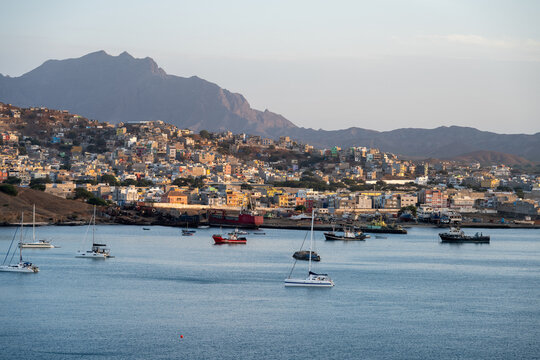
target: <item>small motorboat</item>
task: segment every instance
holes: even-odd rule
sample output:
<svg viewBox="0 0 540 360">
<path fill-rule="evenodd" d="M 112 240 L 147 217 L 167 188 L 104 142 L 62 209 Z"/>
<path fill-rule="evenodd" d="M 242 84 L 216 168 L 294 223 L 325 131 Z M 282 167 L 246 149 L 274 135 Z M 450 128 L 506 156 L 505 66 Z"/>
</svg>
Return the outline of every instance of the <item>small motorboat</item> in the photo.
<svg viewBox="0 0 540 360">
<path fill-rule="evenodd" d="M 248 232 L 246 231 L 235 229 L 235 231 L 231 233 L 228 233 L 228 235 L 234 235 L 232 234 L 239 235 L 248 235 Z"/>
<path fill-rule="evenodd" d="M 211 227 L 208 225 L 200 225 L 199 224 L 198 229 L 207 229 Z"/>
<path fill-rule="evenodd" d="M 142 230 L 150 230 L 150 228 L 143 227 Z"/>
<path fill-rule="evenodd" d="M 305 251 L 297 251 L 293 254 L 293 258 L 297 259 L 298 260 L 302 260 L 309 261 L 309 258 L 311 254 L 311 260 L 314 261 L 320 261 L 320 257 L 316 252 L 312 251 L 308 251 L 304 250 Z"/>
<path fill-rule="evenodd" d="M 267 233 L 260 231 L 256 231 L 258 232 L 253 232 L 254 235 L 264 235 Z"/>
</svg>

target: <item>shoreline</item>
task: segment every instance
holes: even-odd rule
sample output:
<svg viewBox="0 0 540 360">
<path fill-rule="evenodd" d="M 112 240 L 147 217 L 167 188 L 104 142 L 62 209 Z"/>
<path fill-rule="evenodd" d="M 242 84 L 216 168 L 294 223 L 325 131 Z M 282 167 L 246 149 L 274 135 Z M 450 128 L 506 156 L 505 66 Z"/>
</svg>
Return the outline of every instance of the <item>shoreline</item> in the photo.
<svg viewBox="0 0 540 360">
<path fill-rule="evenodd" d="M 540 229 L 540 224 L 524 224 L 502 223 L 463 223 L 456 226 L 460 228 L 468 228 L 473 229 L 477 228 L 490 229 Z M 311 223 L 293 223 L 289 220 L 274 220 L 270 223 L 264 223 L 258 228 L 266 229 L 310 230 Z M 181 223 L 175 223 L 155 221 L 151 222 L 142 222 L 138 221 L 130 222 L 123 221 L 119 222 L 109 221 L 101 221 L 97 220 L 96 225 L 122 225 L 145 226 L 159 226 L 176 227 L 180 228 L 185 227 L 185 222 Z M 338 229 L 344 226 L 352 226 L 359 227 L 368 225 L 368 223 L 362 223 L 356 222 L 354 223 L 314 224 L 314 229 L 321 231 L 330 231 L 334 229 Z M 34 224 L 36 227 L 47 226 L 86 226 L 89 222 L 77 221 L 69 221 L 65 222 L 42 222 Z M 445 229 L 452 227 L 449 225 L 440 225 L 428 223 L 397 223 L 405 229 L 419 227 L 425 227 Z M 20 226 L 20 223 L 10 223 L 2 222 L 0 227 L 15 227 Z M 212 225 L 205 222 L 199 225 L 208 225 L 212 228 L 219 228 L 222 226 L 216 225 Z M 27 226 L 32 226 L 32 223 L 23 225 Z M 192 229 L 198 226 L 191 226 Z M 234 227 L 224 227 L 226 228 L 235 228 Z"/>
</svg>

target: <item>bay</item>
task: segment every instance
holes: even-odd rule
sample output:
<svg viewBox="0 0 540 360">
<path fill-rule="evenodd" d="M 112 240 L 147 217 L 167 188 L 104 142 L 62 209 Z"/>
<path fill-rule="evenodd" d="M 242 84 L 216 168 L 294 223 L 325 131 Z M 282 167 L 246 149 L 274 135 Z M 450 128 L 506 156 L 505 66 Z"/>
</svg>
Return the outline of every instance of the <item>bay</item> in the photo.
<svg viewBox="0 0 540 360">
<path fill-rule="evenodd" d="M 524 229 L 478 229 L 491 236 L 491 244 L 440 244 L 437 234 L 441 229 L 411 228 L 408 235 L 386 235 L 386 239 L 369 238 L 364 242 L 324 242 L 322 232 L 315 232 L 316 248 L 323 261 L 314 265 L 314 271 L 328 272 L 337 286 L 329 289 L 285 288 L 283 282 L 294 262 L 291 256 L 301 246 L 306 231 L 265 229 L 266 235 L 248 235 L 248 244 L 214 246 L 211 235 L 220 229 L 199 229 L 194 236 L 182 237 L 180 228 L 154 226 L 148 232 L 137 226 L 97 226 L 97 238 L 107 243 L 116 257 L 105 261 L 74 258 L 75 251 L 90 246 L 86 227 L 63 227 L 49 226 L 37 228 L 40 237 L 53 239 L 56 249 L 24 249 L 24 257 L 41 268 L 38 274 L 0 273 L 0 359 L 284 359 L 297 358 L 330 359 L 428 359 L 478 359 L 539 358 L 540 349 L 540 231 Z M 13 236 L 14 228 L 0 228 L 0 250 L 3 258 Z M 307 262 L 298 262 L 293 273 L 298 276 L 306 276 Z"/>
</svg>

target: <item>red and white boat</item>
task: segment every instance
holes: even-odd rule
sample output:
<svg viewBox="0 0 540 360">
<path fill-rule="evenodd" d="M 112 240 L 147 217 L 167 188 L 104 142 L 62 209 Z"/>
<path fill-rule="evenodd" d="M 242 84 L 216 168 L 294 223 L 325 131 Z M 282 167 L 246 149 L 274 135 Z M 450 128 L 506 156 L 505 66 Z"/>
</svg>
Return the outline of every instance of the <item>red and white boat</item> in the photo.
<svg viewBox="0 0 540 360">
<path fill-rule="evenodd" d="M 230 233 L 229 238 L 225 238 L 220 234 L 216 234 L 212 236 L 213 240 L 214 240 L 215 244 L 244 244 L 248 243 L 246 237 L 240 237 L 235 233 Z"/>
</svg>

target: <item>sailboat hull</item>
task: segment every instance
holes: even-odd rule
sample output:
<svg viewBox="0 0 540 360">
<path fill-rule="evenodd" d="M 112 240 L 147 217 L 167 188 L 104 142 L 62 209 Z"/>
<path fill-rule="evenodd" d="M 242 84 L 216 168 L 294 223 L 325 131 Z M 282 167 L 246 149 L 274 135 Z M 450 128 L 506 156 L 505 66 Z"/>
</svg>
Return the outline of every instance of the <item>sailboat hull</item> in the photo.
<svg viewBox="0 0 540 360">
<path fill-rule="evenodd" d="M 75 257 L 78 258 L 100 259 L 105 259 L 111 257 L 111 256 L 106 254 L 89 251 L 90 252 L 83 252 L 77 253 Z"/>
<path fill-rule="evenodd" d="M 334 283 L 331 281 L 310 280 L 308 279 L 286 279 L 284 285 L 287 287 L 333 287 Z"/>
<path fill-rule="evenodd" d="M 0 272 L 8 272 L 29 273 L 37 273 L 40 269 L 36 267 L 31 265 L 29 266 L 21 264 L 16 264 L 18 265 L 1 265 L 0 268 Z"/>
<path fill-rule="evenodd" d="M 22 243 L 20 246 L 23 248 L 55 248 L 55 246 L 49 243 L 37 242 L 35 243 Z"/>
</svg>

